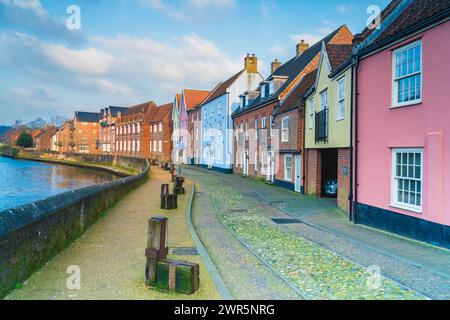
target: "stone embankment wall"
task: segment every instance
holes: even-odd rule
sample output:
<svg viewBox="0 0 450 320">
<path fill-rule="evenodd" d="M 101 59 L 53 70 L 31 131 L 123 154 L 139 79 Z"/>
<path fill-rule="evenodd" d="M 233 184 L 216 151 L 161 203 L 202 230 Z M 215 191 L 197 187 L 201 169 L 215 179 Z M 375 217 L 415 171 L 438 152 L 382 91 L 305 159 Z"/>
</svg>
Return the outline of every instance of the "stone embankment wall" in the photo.
<svg viewBox="0 0 450 320">
<path fill-rule="evenodd" d="M 139 174 L 129 176 L 107 183 L 91 186 L 57 195 L 50 198 L 0 212 L 0 298 L 4 297 L 9 292 L 20 284 L 62 250 L 79 237 L 107 210 L 121 199 L 126 194 L 141 184 L 148 178 L 149 166 L 147 161 L 143 159 L 133 159 L 122 157 L 78 155 L 72 154 L 61 155 L 53 154 L 41 154 L 27 151 L 26 157 L 40 159 L 45 158 L 78 162 L 80 166 L 84 163 L 100 165 L 114 165 L 132 171 L 139 170 Z M 24 156 L 24 152 L 20 151 L 19 157 Z"/>
</svg>

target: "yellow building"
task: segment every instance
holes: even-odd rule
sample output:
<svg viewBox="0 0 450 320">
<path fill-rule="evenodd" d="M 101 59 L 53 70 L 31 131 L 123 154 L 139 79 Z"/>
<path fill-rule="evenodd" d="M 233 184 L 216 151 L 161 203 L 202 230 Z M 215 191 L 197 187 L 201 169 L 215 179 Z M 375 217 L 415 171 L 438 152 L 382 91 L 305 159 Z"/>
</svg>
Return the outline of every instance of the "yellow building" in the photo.
<svg viewBox="0 0 450 320">
<path fill-rule="evenodd" d="M 351 100 L 352 70 L 351 66 L 352 44 L 323 44 L 320 62 L 313 91 L 306 98 L 305 121 L 306 184 L 305 189 L 306 194 L 326 197 L 337 198 L 338 206 L 348 212 L 349 207 L 350 177 L 350 143 L 351 121 Z"/>
</svg>

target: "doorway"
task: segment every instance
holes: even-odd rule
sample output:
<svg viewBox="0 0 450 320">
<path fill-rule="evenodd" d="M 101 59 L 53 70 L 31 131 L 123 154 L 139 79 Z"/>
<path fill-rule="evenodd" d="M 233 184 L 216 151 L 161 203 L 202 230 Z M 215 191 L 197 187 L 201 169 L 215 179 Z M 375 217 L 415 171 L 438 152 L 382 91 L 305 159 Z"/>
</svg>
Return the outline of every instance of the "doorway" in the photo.
<svg viewBox="0 0 450 320">
<path fill-rule="evenodd" d="M 295 192 L 301 193 L 301 155 L 295 155 Z"/>
</svg>

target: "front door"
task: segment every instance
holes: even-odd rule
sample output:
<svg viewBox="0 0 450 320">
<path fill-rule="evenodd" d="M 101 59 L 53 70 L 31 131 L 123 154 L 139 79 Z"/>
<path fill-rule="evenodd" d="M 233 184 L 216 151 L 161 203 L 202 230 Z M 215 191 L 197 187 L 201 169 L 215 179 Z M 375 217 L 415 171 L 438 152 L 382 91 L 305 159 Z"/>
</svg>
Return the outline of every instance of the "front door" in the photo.
<svg viewBox="0 0 450 320">
<path fill-rule="evenodd" d="M 296 155 L 295 158 L 295 191 L 297 192 L 301 192 L 301 155 Z"/>
<path fill-rule="evenodd" d="M 274 183 L 275 164 L 274 157 L 272 153 L 272 152 L 268 152 L 267 159 L 267 164 L 268 162 L 267 169 L 267 181 Z"/>
</svg>

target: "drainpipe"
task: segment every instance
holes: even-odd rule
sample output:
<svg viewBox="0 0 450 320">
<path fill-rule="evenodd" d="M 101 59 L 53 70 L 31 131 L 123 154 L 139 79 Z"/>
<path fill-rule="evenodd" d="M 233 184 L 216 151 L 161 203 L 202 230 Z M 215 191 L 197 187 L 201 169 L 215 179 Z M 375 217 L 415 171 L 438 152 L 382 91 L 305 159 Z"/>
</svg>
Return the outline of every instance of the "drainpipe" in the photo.
<svg viewBox="0 0 450 320">
<path fill-rule="evenodd" d="M 306 130 L 306 99 L 302 98 L 301 98 L 303 102 L 304 107 L 303 108 L 303 139 L 302 144 L 303 146 L 301 154 L 302 154 L 303 166 L 302 171 L 303 189 L 303 194 L 306 194 L 306 154 L 305 150 L 306 144 L 305 140 Z"/>
<path fill-rule="evenodd" d="M 353 159 L 354 155 L 353 152 L 354 152 L 353 143 L 353 128 L 354 118 L 353 120 L 354 114 L 354 99 L 355 101 L 354 92 L 354 87 L 355 83 L 354 79 L 355 75 L 355 69 L 353 65 L 352 66 L 352 71 L 351 69 L 352 74 L 351 81 L 351 90 L 350 113 L 350 181 L 349 204 L 349 221 L 353 221 L 354 210 L 353 205 L 353 176 L 354 170 L 353 172 L 354 163 Z"/>
<path fill-rule="evenodd" d="M 354 181 L 354 194 L 353 205 L 354 207 L 352 213 L 353 217 L 353 221 L 356 225 L 358 222 L 358 210 L 356 209 L 356 205 L 358 201 L 358 146 L 359 142 L 358 131 L 358 118 L 359 96 L 359 88 L 358 77 L 360 65 L 360 59 L 358 54 L 355 62 L 355 73 L 354 77 L 355 85 L 355 103 L 354 107 L 355 119 L 355 126 L 354 151 L 355 149 L 354 158 L 354 168 L 355 168 L 354 172 L 355 176 Z M 353 188 L 353 183 L 352 186 Z"/>
</svg>

